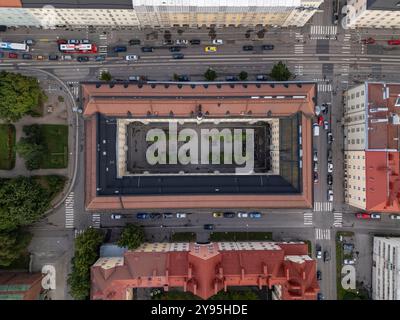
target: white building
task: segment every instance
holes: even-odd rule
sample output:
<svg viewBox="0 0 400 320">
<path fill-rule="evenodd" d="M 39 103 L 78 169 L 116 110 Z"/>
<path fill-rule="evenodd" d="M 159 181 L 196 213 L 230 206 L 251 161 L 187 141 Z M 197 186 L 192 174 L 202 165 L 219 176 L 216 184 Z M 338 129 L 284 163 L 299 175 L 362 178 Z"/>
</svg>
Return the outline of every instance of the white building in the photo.
<svg viewBox="0 0 400 320">
<path fill-rule="evenodd" d="M 397 0 L 347 0 L 347 17 L 346 21 L 349 28 L 400 28 L 400 2 Z"/>
<path fill-rule="evenodd" d="M 373 250 L 373 259 L 372 282 L 372 296 L 373 300 L 400 300 L 400 238 L 388 237 L 374 237 Z"/>
</svg>

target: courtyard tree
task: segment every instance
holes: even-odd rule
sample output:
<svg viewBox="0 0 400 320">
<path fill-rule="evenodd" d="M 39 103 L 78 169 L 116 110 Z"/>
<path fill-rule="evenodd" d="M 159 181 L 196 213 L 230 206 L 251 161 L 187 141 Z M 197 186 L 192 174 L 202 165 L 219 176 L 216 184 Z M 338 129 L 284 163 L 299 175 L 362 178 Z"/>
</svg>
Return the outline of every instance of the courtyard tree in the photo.
<svg viewBox="0 0 400 320">
<path fill-rule="evenodd" d="M 112 80 L 112 76 L 110 72 L 103 71 L 100 76 L 100 80 L 105 81 L 110 81 Z"/>
<path fill-rule="evenodd" d="M 144 232 L 142 227 L 132 224 L 127 224 L 123 230 L 120 238 L 118 242 L 119 246 L 128 248 L 129 250 L 133 250 L 137 248 L 143 243 L 144 239 Z"/>
<path fill-rule="evenodd" d="M 278 63 L 274 65 L 271 71 L 270 75 L 273 80 L 278 81 L 288 81 L 292 76 L 292 75 L 287 66 L 281 61 L 278 62 Z"/>
<path fill-rule="evenodd" d="M 0 74 L 0 118 L 10 122 L 14 122 L 17 121 L 26 115 L 31 115 L 35 114 L 35 109 L 44 102 L 47 98 L 40 86 L 36 78 L 25 76 L 20 74 L 3 71 Z"/>
<path fill-rule="evenodd" d="M 245 71 L 241 71 L 238 76 L 241 81 L 243 81 L 247 80 L 248 76 L 248 73 Z"/>
<path fill-rule="evenodd" d="M 15 261 L 25 252 L 31 240 L 32 236 L 29 232 L 21 231 L 19 229 L 17 233 L 16 231 L 10 232 L 0 232 L 0 266 L 6 267 L 11 265 Z"/>
<path fill-rule="evenodd" d="M 43 135 L 40 129 L 40 126 L 36 124 L 29 126 L 24 126 L 23 130 L 26 136 L 21 138 L 16 147 L 17 152 L 25 159 L 26 166 L 28 170 L 32 170 L 39 169 L 42 156 L 46 149 L 46 146 Z"/>
<path fill-rule="evenodd" d="M 217 76 L 217 75 L 216 71 L 210 68 L 209 67 L 205 73 L 204 72 L 204 77 L 206 81 L 212 81 L 216 80 Z"/>
</svg>

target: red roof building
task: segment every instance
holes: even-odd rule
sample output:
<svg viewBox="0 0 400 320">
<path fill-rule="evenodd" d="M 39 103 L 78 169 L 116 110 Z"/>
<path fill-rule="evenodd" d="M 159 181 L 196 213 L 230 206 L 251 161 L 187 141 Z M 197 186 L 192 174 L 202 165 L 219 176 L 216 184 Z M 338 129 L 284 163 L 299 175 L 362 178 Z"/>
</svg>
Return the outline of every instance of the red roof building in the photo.
<svg viewBox="0 0 400 320">
<path fill-rule="evenodd" d="M 41 273 L 14 272 L 13 272 L 0 272 L 0 300 L 37 300 L 40 298 L 40 294 L 42 290 L 42 285 L 41 283 L 43 276 Z"/>
<path fill-rule="evenodd" d="M 133 298 L 132 288 L 152 288 L 161 287 L 166 291 L 173 288 L 180 288 L 202 298 L 207 299 L 222 290 L 226 290 L 231 286 L 256 286 L 260 288 L 267 287 L 273 290 L 274 299 L 291 300 L 315 300 L 319 291 L 319 287 L 316 277 L 316 261 L 308 257 L 308 244 L 300 243 L 244 242 L 221 242 L 206 244 L 184 243 L 146 243 L 136 250 L 125 252 L 124 257 L 102 257 L 91 267 L 91 299 L 110 300 L 124 300 Z"/>
</svg>

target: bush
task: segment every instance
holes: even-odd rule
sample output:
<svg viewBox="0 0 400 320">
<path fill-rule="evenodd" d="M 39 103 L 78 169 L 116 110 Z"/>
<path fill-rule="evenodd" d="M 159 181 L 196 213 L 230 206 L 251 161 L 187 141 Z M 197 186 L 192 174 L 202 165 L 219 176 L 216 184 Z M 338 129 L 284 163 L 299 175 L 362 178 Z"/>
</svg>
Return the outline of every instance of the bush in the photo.
<svg viewBox="0 0 400 320">
<path fill-rule="evenodd" d="M 112 79 L 112 75 L 108 72 L 103 71 L 100 76 L 100 80 L 105 81 L 111 81 Z"/>
<path fill-rule="evenodd" d="M 273 80 L 278 81 L 288 81 L 292 76 L 291 72 L 289 70 L 285 64 L 281 61 L 278 62 L 278 63 L 274 65 L 271 71 L 270 75 Z"/>
<path fill-rule="evenodd" d="M 245 71 L 241 71 L 238 76 L 241 81 L 243 81 L 247 80 L 248 76 L 248 73 Z"/>
<path fill-rule="evenodd" d="M 127 224 L 123 230 L 120 238 L 117 244 L 121 247 L 125 247 L 129 249 L 129 250 L 133 250 L 137 248 L 143 243 L 144 239 L 144 232 L 142 227 L 132 224 Z"/>
<path fill-rule="evenodd" d="M 217 78 L 217 74 L 216 71 L 210 68 L 204 73 L 204 77 L 206 81 L 213 81 Z"/>
<path fill-rule="evenodd" d="M 19 231 L 14 231 L 12 232 L 6 232 L 0 233 L 0 266 L 6 267 L 9 266 L 21 257 L 26 250 L 33 236 L 29 232 Z"/>
</svg>

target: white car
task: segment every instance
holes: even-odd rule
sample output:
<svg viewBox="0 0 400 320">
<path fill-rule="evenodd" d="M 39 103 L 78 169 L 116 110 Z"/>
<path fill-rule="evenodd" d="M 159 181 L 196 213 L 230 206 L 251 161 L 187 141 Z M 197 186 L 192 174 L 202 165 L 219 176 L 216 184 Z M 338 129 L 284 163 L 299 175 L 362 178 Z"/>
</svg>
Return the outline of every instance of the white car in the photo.
<svg viewBox="0 0 400 320">
<path fill-rule="evenodd" d="M 371 219 L 381 219 L 381 215 L 378 213 L 373 213 L 370 215 Z"/>
<path fill-rule="evenodd" d="M 237 218 L 248 218 L 248 213 L 244 212 L 238 212 L 237 216 L 239 217 Z"/>
<path fill-rule="evenodd" d="M 137 55 L 128 55 L 125 57 L 126 61 L 137 61 L 139 58 L 139 56 Z"/>
<path fill-rule="evenodd" d="M 333 163 L 329 162 L 328 165 L 328 173 L 332 173 L 333 171 Z"/>
<path fill-rule="evenodd" d="M 314 166 L 313 170 L 314 172 L 318 172 L 318 162 L 314 162 Z"/>
<path fill-rule="evenodd" d="M 214 39 L 212 42 L 212 44 L 217 45 L 222 45 L 223 44 L 223 40 L 221 39 Z"/>
<path fill-rule="evenodd" d="M 118 214 L 112 214 L 111 216 L 111 220 L 112 219 L 118 220 L 122 218 L 122 215 Z"/>
<path fill-rule="evenodd" d="M 346 265 L 351 265 L 355 264 L 355 261 L 352 259 L 344 259 L 343 263 Z"/>
<path fill-rule="evenodd" d="M 186 218 L 187 216 L 187 214 L 185 213 L 177 213 L 176 216 L 176 218 Z"/>
<path fill-rule="evenodd" d="M 400 215 L 395 214 L 391 214 L 390 217 L 390 219 L 399 220 L 400 220 Z"/>
<path fill-rule="evenodd" d="M 313 157 L 313 161 L 316 162 L 318 161 L 318 154 L 317 150 L 314 150 Z"/>
<path fill-rule="evenodd" d="M 325 130 L 329 130 L 329 124 L 327 120 L 324 120 L 324 124 L 323 122 L 324 128 Z"/>
<path fill-rule="evenodd" d="M 315 115 L 318 116 L 320 115 L 321 111 L 321 107 L 317 105 L 316 107 L 315 105 Z"/>
<path fill-rule="evenodd" d="M 333 202 L 333 190 L 331 189 L 329 189 L 328 192 L 327 200 L 330 202 Z"/>
<path fill-rule="evenodd" d="M 186 45 L 190 42 L 188 40 L 184 39 L 178 39 L 177 41 L 176 39 L 176 44 L 178 44 L 179 45 L 180 44 L 185 44 Z"/>
</svg>

